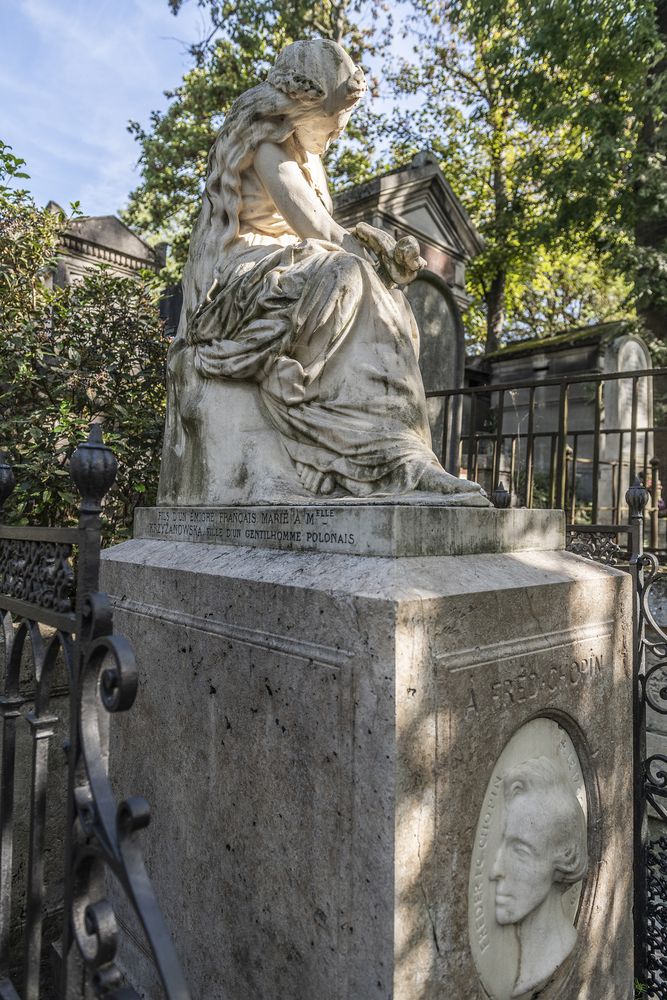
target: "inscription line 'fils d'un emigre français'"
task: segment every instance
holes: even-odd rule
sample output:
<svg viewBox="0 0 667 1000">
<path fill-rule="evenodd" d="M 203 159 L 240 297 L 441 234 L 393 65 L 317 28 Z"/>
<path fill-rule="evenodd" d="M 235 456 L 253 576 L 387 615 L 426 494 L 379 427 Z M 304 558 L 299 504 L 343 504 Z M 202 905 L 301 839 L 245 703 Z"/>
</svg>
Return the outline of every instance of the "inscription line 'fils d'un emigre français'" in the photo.
<svg viewBox="0 0 667 1000">
<path fill-rule="evenodd" d="M 216 540 L 238 544 L 262 542 L 276 542 L 291 546 L 304 546 L 322 544 L 333 544 L 353 547 L 357 544 L 354 532 L 337 529 L 335 523 L 342 513 L 328 508 L 314 511 L 303 511 L 282 509 L 270 510 L 156 510 L 156 520 L 150 519 L 146 525 L 147 535 L 155 537 L 209 541 Z"/>
</svg>

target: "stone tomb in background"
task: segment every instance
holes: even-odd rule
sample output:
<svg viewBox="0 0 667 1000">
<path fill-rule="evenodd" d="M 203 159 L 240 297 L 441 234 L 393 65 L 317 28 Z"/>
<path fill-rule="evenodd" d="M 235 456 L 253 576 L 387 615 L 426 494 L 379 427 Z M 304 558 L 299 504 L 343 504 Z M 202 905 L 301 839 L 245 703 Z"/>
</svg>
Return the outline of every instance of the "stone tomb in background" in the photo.
<svg viewBox="0 0 667 1000">
<path fill-rule="evenodd" d="M 632 996 L 632 746 L 629 576 L 564 552 L 562 513 L 358 504 L 329 513 L 329 534 L 355 534 L 354 544 L 312 540 L 306 550 L 288 539 L 155 534 L 152 525 L 188 523 L 189 513 L 160 509 L 138 513 L 137 537 L 105 552 L 102 584 L 114 597 L 118 627 L 134 642 L 142 675 L 135 710 L 114 724 L 110 769 L 119 792 L 144 794 L 152 804 L 153 822 L 145 843 L 148 865 L 196 997 L 217 1000 L 474 1000 L 539 996 L 545 1000 L 625 1000 Z M 130 926 L 122 941 L 129 978 L 147 984 L 151 970 Z M 155 980 L 145 997 L 162 996 Z"/>
</svg>

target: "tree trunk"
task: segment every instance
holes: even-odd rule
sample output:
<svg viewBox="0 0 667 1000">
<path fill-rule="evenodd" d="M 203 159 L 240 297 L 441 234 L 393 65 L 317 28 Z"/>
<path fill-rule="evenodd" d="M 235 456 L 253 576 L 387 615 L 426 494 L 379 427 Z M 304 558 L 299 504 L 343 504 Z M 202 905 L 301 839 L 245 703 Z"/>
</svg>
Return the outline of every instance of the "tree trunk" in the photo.
<svg viewBox="0 0 667 1000">
<path fill-rule="evenodd" d="M 667 155 L 667 129 L 661 120 L 667 110 L 665 97 L 660 91 L 664 87 L 667 74 L 667 0 L 656 0 L 655 10 L 658 35 L 665 48 L 662 58 L 653 66 L 647 81 L 649 101 L 643 120 L 637 153 L 637 174 L 643 176 L 644 180 L 637 180 L 635 188 L 635 236 L 637 248 L 651 252 L 667 253 L 667 211 L 656 208 L 655 175 L 656 166 L 650 164 L 650 158 Z M 638 289 L 638 313 L 647 331 L 657 339 L 667 343 L 667 297 L 664 286 L 664 277 L 661 282 L 657 274 L 653 277 L 650 266 L 643 271 Z"/>
<path fill-rule="evenodd" d="M 343 0 L 334 6 L 332 13 L 332 40 L 339 44 L 343 45 L 345 34 L 347 0 Z"/>
<path fill-rule="evenodd" d="M 488 291 L 485 296 L 487 327 L 485 353 L 490 353 L 499 349 L 501 338 L 504 328 L 506 307 L 505 302 L 507 273 L 504 269 L 498 271 L 493 277 Z"/>
<path fill-rule="evenodd" d="M 494 195 L 494 216 L 495 242 L 499 248 L 507 248 L 508 218 L 508 189 L 505 158 L 506 135 L 505 130 L 505 119 L 502 107 L 497 103 L 491 79 L 487 76 L 487 83 L 489 94 L 489 120 L 492 124 L 493 134 L 492 161 L 492 179 Z M 499 349 L 505 324 L 506 312 L 507 258 L 501 260 L 495 264 L 493 276 L 485 296 L 487 328 L 485 352 L 490 353 Z"/>
</svg>

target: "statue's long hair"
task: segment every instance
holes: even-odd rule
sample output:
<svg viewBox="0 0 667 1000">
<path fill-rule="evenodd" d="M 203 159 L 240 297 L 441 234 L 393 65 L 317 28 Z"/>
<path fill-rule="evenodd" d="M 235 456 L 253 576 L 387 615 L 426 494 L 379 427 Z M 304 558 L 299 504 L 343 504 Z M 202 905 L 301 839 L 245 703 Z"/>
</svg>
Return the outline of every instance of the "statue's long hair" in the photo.
<svg viewBox="0 0 667 1000">
<path fill-rule="evenodd" d="M 188 259 L 183 277 L 183 297 L 182 330 L 210 288 L 219 255 L 238 237 L 242 174 L 249 167 L 260 144 L 264 142 L 283 144 L 304 120 L 321 110 L 327 113 L 353 106 L 363 94 L 366 85 L 363 74 L 336 43 L 321 39 L 294 43 L 281 52 L 266 81 L 242 94 L 232 105 L 210 150 L 202 206 L 192 234 Z M 305 168 L 305 156 L 296 147 L 296 151 Z M 306 179 L 311 179 L 304 168 Z"/>
</svg>

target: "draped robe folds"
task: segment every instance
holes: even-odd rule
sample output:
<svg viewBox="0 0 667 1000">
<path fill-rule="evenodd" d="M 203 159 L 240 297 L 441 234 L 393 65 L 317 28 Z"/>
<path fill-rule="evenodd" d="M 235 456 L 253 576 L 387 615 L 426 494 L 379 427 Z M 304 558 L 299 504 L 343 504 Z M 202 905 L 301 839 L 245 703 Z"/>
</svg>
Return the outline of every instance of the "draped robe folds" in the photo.
<svg viewBox="0 0 667 1000">
<path fill-rule="evenodd" d="M 251 167 L 240 217 L 242 232 L 228 247 L 219 251 L 212 288 L 182 326 L 172 351 L 183 365 L 182 351 L 192 354 L 189 364 L 202 380 L 240 380 L 256 384 L 271 423 L 277 429 L 292 461 L 334 477 L 337 485 L 357 497 L 401 494 L 415 490 L 427 466 L 440 466 L 432 450 L 425 396 L 418 361 L 418 329 L 404 293 L 386 288 L 370 262 L 322 239 L 300 239 L 279 214 Z M 457 480 L 452 476 L 452 493 L 457 492 Z"/>
</svg>

